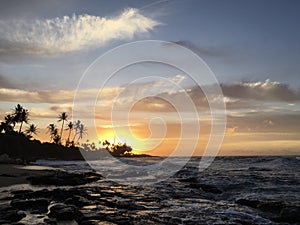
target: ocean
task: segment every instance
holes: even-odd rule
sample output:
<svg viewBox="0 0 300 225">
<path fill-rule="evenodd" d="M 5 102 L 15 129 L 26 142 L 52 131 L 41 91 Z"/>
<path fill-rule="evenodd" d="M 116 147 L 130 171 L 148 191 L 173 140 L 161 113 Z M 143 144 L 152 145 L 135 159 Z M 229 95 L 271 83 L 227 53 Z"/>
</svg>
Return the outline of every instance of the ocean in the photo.
<svg viewBox="0 0 300 225">
<path fill-rule="evenodd" d="M 85 209 L 97 214 L 98 212 L 103 214 L 104 207 L 108 213 L 112 211 L 108 202 L 117 202 L 128 206 L 121 209 L 114 204 L 114 213 L 120 217 L 128 218 L 134 224 L 271 224 L 300 224 L 300 157 L 292 156 L 256 156 L 254 157 L 215 157 L 210 166 L 202 171 L 199 168 L 200 157 L 192 157 L 185 166 L 180 169 L 170 166 L 174 171 L 154 171 L 148 168 L 154 168 L 166 158 L 156 157 L 134 158 L 115 160 L 109 158 L 91 162 L 79 161 L 55 161 L 39 160 L 35 164 L 73 172 L 95 171 L 104 175 L 104 179 L 84 186 L 91 195 L 101 194 L 103 206 L 98 200 Z M 187 160 L 179 157 L 174 157 L 171 161 L 180 165 Z M 114 216 L 107 216 L 105 221 L 116 222 L 110 219 Z M 132 165 L 143 169 L 137 171 L 131 168 Z M 166 174 L 169 176 L 161 176 L 157 179 L 157 174 Z"/>
</svg>

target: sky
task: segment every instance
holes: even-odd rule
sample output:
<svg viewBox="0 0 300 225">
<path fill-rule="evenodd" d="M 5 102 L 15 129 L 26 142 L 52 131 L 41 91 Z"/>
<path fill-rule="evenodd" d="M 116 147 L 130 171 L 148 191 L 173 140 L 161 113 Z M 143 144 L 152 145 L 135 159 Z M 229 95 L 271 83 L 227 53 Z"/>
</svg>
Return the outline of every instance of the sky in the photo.
<svg viewBox="0 0 300 225">
<path fill-rule="evenodd" d="M 214 148 L 218 150 L 217 143 L 221 142 L 220 149 L 213 154 L 226 155 L 300 155 L 300 135 L 300 30 L 297 21 L 300 21 L 300 2 L 295 0 L 268 0 L 262 1 L 230 0 L 222 1 L 212 0 L 128 1 L 68 0 L 64 1 L 13 0 L 1 2 L 0 15 L 0 121 L 19 103 L 30 111 L 30 123 L 37 124 L 39 134 L 34 137 L 49 142 L 49 137 L 46 133 L 47 125 L 54 122 L 59 126 L 57 115 L 62 112 L 68 112 L 70 121 L 80 119 L 87 127 L 87 134 L 81 141 L 99 142 L 106 139 L 113 141 L 115 135 L 117 141 L 129 143 L 139 153 L 167 156 L 172 155 L 204 154 L 210 141 L 215 142 Z M 155 60 L 135 62 L 143 58 Z M 219 126 L 219 131 L 215 131 L 214 126 Z M 199 65 L 192 62 L 197 58 Z"/>
</svg>

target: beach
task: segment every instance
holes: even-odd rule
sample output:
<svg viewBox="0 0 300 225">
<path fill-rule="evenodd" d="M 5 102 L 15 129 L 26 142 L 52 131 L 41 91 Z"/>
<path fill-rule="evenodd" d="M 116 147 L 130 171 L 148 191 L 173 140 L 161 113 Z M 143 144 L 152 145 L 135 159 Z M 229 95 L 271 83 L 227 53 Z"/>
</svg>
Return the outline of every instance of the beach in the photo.
<svg viewBox="0 0 300 225">
<path fill-rule="evenodd" d="M 47 170 L 52 169 L 53 171 L 53 168 L 38 166 L 26 166 L 11 164 L 0 164 L 0 187 L 5 187 L 18 184 L 26 184 L 30 182 L 27 179 L 28 177 L 41 175 L 46 174 L 50 171 Z"/>
</svg>

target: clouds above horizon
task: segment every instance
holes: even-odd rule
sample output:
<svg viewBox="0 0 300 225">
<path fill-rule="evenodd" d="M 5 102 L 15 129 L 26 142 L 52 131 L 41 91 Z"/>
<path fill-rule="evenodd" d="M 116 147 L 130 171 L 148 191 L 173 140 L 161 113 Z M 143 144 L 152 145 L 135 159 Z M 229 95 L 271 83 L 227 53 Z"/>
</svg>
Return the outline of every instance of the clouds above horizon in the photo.
<svg viewBox="0 0 300 225">
<path fill-rule="evenodd" d="M 146 34 L 160 23 L 141 14 L 138 9 L 130 8 L 125 10 L 115 17 L 102 17 L 91 15 L 78 15 L 66 16 L 49 19 L 21 20 L 0 20 L 0 55 L 19 54 L 31 54 L 35 55 L 40 54 L 53 54 L 70 52 L 88 49 L 92 47 L 100 47 L 113 40 L 131 40 L 135 35 Z"/>
<path fill-rule="evenodd" d="M 229 97 L 243 99 L 251 99 L 261 101 L 277 101 L 292 102 L 300 100 L 300 91 L 291 89 L 287 84 L 274 81 L 268 79 L 264 81 L 250 82 L 242 82 L 234 84 L 220 84 L 224 95 Z"/>
<path fill-rule="evenodd" d="M 116 97 L 116 103 L 121 103 L 124 98 L 127 102 L 136 100 L 136 95 L 143 94 L 149 95 L 152 100 L 158 101 L 160 107 L 163 100 L 161 99 L 177 98 L 179 103 L 183 95 L 189 95 L 194 102 L 199 106 L 203 105 L 207 106 L 207 100 L 201 88 L 199 87 L 180 88 L 181 82 L 185 80 L 185 77 L 181 75 L 174 76 L 164 80 L 150 81 L 142 83 L 131 84 L 130 86 L 124 85 L 119 86 L 105 87 L 99 94 L 99 89 L 86 89 L 78 90 L 77 94 L 81 102 L 90 99 L 94 100 L 95 96 L 99 95 L 98 97 L 104 101 L 108 100 L 110 104 Z M 246 106 L 251 107 L 250 103 L 262 101 L 265 102 L 295 102 L 300 101 L 300 91 L 292 89 L 286 84 L 268 80 L 253 82 L 244 82 L 229 84 L 221 84 L 225 103 L 229 106 L 236 109 L 240 107 L 243 108 L 243 102 L 247 100 Z M 0 100 L 2 101 L 41 103 L 64 103 L 73 101 L 76 91 L 74 90 L 56 90 L 55 93 L 51 90 L 38 90 L 40 91 L 18 89 L 10 85 L 10 81 L 7 77 L 0 76 L 0 80 L 3 84 L 0 88 Z M 148 98 L 145 102 L 150 102 Z"/>
</svg>

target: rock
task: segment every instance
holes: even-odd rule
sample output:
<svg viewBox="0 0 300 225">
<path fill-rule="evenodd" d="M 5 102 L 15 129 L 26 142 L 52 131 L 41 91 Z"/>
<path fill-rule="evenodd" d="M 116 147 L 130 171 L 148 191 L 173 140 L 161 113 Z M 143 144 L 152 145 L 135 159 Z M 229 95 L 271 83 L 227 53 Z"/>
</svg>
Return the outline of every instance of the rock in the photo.
<svg viewBox="0 0 300 225">
<path fill-rule="evenodd" d="M 267 171 L 272 171 L 272 170 L 267 168 L 253 167 L 249 167 L 249 169 L 247 170 L 252 171 L 264 171 L 269 172 Z"/>
<path fill-rule="evenodd" d="M 239 199 L 235 202 L 238 204 L 248 206 L 253 208 L 257 208 L 257 207 L 260 202 L 259 200 L 245 199 Z"/>
<path fill-rule="evenodd" d="M 13 194 L 15 199 L 26 199 L 31 198 L 29 197 L 30 195 L 31 194 L 34 192 L 31 190 L 15 190 L 17 191 L 12 191 L 12 195 Z"/>
<path fill-rule="evenodd" d="M 287 207 L 283 207 L 280 213 L 280 220 L 291 223 L 300 223 L 300 206 L 285 206 Z"/>
<path fill-rule="evenodd" d="M 258 209 L 264 212 L 270 213 L 278 215 L 284 206 L 284 203 L 282 202 L 272 201 L 264 200 L 246 199 L 240 199 L 236 201 L 236 203 Z"/>
<path fill-rule="evenodd" d="M 133 224 L 133 222 L 130 218 L 125 216 L 120 216 L 116 215 L 114 216 L 108 216 L 107 219 L 109 222 L 112 222 L 118 224 L 122 225 L 120 224 L 128 225 Z"/>
<path fill-rule="evenodd" d="M 260 201 L 258 205 L 257 204 L 257 208 L 261 210 L 261 211 L 268 212 L 275 214 L 277 214 L 278 215 L 281 211 L 284 205 L 282 202 L 268 201 Z"/>
<path fill-rule="evenodd" d="M 92 220 L 86 220 L 88 221 L 83 221 L 79 224 L 82 225 L 116 225 L 116 223 L 108 222 L 108 221 Z"/>
<path fill-rule="evenodd" d="M 198 188 L 196 189 L 201 188 L 204 192 L 208 192 L 216 194 L 220 194 L 223 192 L 215 186 L 210 184 L 193 183 L 192 183 L 186 187 L 193 188 Z"/>
<path fill-rule="evenodd" d="M 0 163 L 12 163 L 13 161 L 9 156 L 8 154 L 4 153 L 5 154 L 1 154 L 0 157 Z"/>
<path fill-rule="evenodd" d="M 45 218 L 44 221 L 45 225 L 46 224 L 56 225 L 57 223 L 56 219 L 54 218 Z"/>
<path fill-rule="evenodd" d="M 133 200 L 129 200 L 125 199 L 126 200 L 122 200 L 116 201 L 115 206 L 119 209 L 137 210 L 143 210 L 147 209 L 145 207 L 141 205 L 137 205 Z"/>
<path fill-rule="evenodd" d="M 73 186 L 82 185 L 96 181 L 102 178 L 102 176 L 96 173 L 91 172 L 87 173 L 71 173 L 60 171 L 56 171 L 52 173 L 47 175 L 46 175 L 31 177 L 28 178 L 28 179 L 32 185 L 48 185 L 63 186 L 68 185 Z"/>
<path fill-rule="evenodd" d="M 90 205 L 90 201 L 87 199 L 83 197 L 79 196 L 74 196 L 65 200 L 65 204 L 72 204 L 78 206 L 76 207 L 81 207 L 85 206 Z"/>
<path fill-rule="evenodd" d="M 193 177 L 188 177 L 190 178 L 179 178 L 178 181 L 182 182 L 193 183 L 197 183 L 198 182 L 197 178 Z"/>
<path fill-rule="evenodd" d="M 42 213 L 45 213 L 49 210 L 47 209 L 50 201 L 49 200 L 44 198 L 39 198 L 41 199 L 33 199 L 25 200 L 15 199 L 11 201 L 11 206 L 17 209 L 22 210 L 35 210 L 35 213 L 37 209 L 38 210 Z"/>
<path fill-rule="evenodd" d="M 19 221 L 26 216 L 26 214 L 22 212 L 18 212 L 20 211 L 14 209 L 10 207 L 1 207 L 0 210 L 0 221 L 3 221 L 0 224 L 4 224 L 5 223 L 10 224 L 11 222 L 15 222 Z"/>
<path fill-rule="evenodd" d="M 18 158 L 14 160 L 14 163 L 20 165 L 26 165 L 26 161 L 21 159 L 22 158 Z"/>
<path fill-rule="evenodd" d="M 52 205 L 50 208 L 50 212 L 48 213 L 48 217 L 52 218 L 56 218 L 58 221 L 63 220 L 72 220 L 77 218 L 80 216 L 77 208 L 73 205 L 68 205 L 60 203 L 59 203 Z"/>
</svg>

